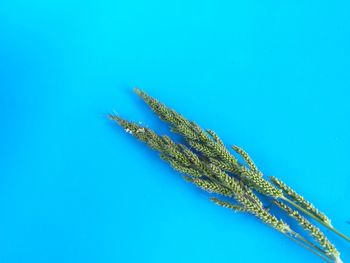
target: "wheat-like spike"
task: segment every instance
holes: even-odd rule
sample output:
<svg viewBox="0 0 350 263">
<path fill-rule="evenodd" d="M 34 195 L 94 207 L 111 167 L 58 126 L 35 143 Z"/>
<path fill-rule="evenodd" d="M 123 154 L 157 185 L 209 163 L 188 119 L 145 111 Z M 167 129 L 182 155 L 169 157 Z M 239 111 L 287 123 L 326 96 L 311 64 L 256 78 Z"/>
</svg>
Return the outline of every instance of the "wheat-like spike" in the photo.
<svg viewBox="0 0 350 263">
<path fill-rule="evenodd" d="M 248 212 L 254 215 L 264 222 L 266 224 L 271 226 L 277 230 L 283 233 L 288 233 L 291 231 L 289 225 L 284 222 L 283 221 L 278 219 L 267 211 L 268 210 L 261 209 L 257 209 L 256 207 L 249 205 L 234 205 L 228 202 L 223 201 L 214 197 L 210 199 L 217 204 L 224 207 L 232 209 L 236 211 L 241 211 Z"/>
<path fill-rule="evenodd" d="M 263 178 L 258 174 L 248 169 L 244 166 L 241 166 L 240 172 L 240 176 L 244 181 L 248 182 L 250 186 L 257 190 L 259 192 L 265 195 L 270 196 L 275 198 L 279 198 L 283 196 L 283 194 L 281 190 L 276 188 L 268 181 Z"/>
<path fill-rule="evenodd" d="M 244 187 L 246 199 L 247 198 L 251 200 L 260 207 L 262 208 L 263 206 L 263 204 L 257 195 L 253 192 L 251 188 L 250 188 L 241 181 L 240 182 L 240 183 L 242 187 L 243 189 Z"/>
<path fill-rule="evenodd" d="M 203 141 L 199 131 L 203 131 L 197 126 L 192 123 L 173 110 L 167 107 L 155 99 L 143 92 L 136 88 L 136 93 L 142 97 L 147 104 L 157 113 L 160 118 L 168 122 L 173 125 L 172 129 L 181 134 L 186 138 L 189 142 L 194 141 L 200 142 L 210 149 L 210 152 L 214 152 L 217 158 L 219 158 L 229 166 L 235 169 L 238 165 L 237 159 L 229 152 L 225 146 L 220 143 L 213 141 Z M 280 196 L 280 191 L 272 186 L 269 182 L 261 178 L 258 173 L 254 173 L 243 171 L 240 175 L 251 181 L 252 185 L 254 185 L 258 191 L 276 198 Z M 192 143 L 192 145 L 198 147 L 198 143 Z M 211 153 L 207 157 L 213 157 Z M 203 154 L 207 153 L 206 149 Z M 180 121 L 176 121 L 179 119 Z"/>
<path fill-rule="evenodd" d="M 197 155 L 184 145 L 180 145 L 180 148 L 183 153 L 187 158 L 189 160 L 190 160 L 193 165 L 194 166 L 203 171 L 205 168 L 202 163 L 202 162 Z"/>
<path fill-rule="evenodd" d="M 235 198 L 240 204 L 244 206 L 245 209 L 259 218 L 265 223 L 270 225 L 276 229 L 282 232 L 286 233 L 290 229 L 288 225 L 281 220 L 278 219 L 262 207 L 260 200 L 256 203 L 254 199 L 259 198 L 255 196 L 255 197 L 251 198 L 250 196 L 255 194 L 252 192 L 247 192 L 243 184 L 227 174 L 214 165 L 210 163 L 210 167 L 213 173 L 220 181 L 224 185 L 231 189 L 234 194 Z"/>
<path fill-rule="evenodd" d="M 286 223 L 272 215 L 269 211 L 265 209 L 261 206 L 261 202 L 257 203 L 252 199 L 248 196 L 244 186 L 238 181 L 232 177 L 231 177 L 217 167 L 211 164 L 210 166 L 212 169 L 214 175 L 220 180 L 221 184 L 225 185 L 231 190 L 234 195 L 234 199 L 238 201 L 245 209 L 247 211 L 259 218 L 265 223 L 271 226 L 281 232 L 286 233 L 290 231 L 290 227 Z"/>
<path fill-rule="evenodd" d="M 232 149 L 240 155 L 247 164 L 250 169 L 254 172 L 255 172 L 261 176 L 262 176 L 261 172 L 259 170 L 252 159 L 246 151 L 241 148 L 237 146 L 232 146 Z"/>
<path fill-rule="evenodd" d="M 210 175 L 212 176 L 218 180 L 220 181 L 220 183 L 226 186 L 230 189 L 236 194 L 239 195 L 244 196 L 244 190 L 240 184 L 238 180 L 237 180 L 233 177 L 229 176 L 226 172 L 223 171 L 218 167 L 211 163 L 208 164 L 208 165 L 212 174 Z"/>
<path fill-rule="evenodd" d="M 212 181 L 218 183 L 221 187 L 228 188 L 233 194 L 241 197 L 247 199 L 259 207 L 263 207 L 263 205 L 259 198 L 254 194 L 252 190 L 248 187 L 241 181 L 237 180 L 233 177 L 229 176 L 224 170 L 217 166 L 213 163 L 206 160 L 201 160 L 203 169 L 202 167 L 203 174 Z"/>
<path fill-rule="evenodd" d="M 193 175 L 199 176 L 199 172 L 189 166 L 193 165 L 186 155 L 182 152 L 180 147 L 169 138 L 170 137 L 164 136 L 162 137 L 156 134 L 153 130 L 125 120 L 117 116 L 110 116 L 110 118 L 114 120 L 118 123 L 129 133 L 136 137 L 140 140 L 146 143 L 152 148 L 156 150 L 161 153 L 162 159 L 169 161 L 173 168 L 181 172 L 186 173 Z"/>
<path fill-rule="evenodd" d="M 160 153 L 160 158 L 168 162 L 173 169 L 176 170 L 181 173 L 195 177 L 201 177 L 202 175 L 202 173 L 196 169 L 193 168 L 182 163 L 178 161 L 173 157 L 164 153 Z"/>
<path fill-rule="evenodd" d="M 258 217 L 266 223 L 281 231 L 287 231 L 284 223 L 273 216 L 267 211 L 263 209 L 249 198 L 247 198 L 247 192 L 243 186 L 235 179 L 231 177 L 213 164 L 210 164 L 209 167 L 212 175 L 224 185 L 230 189 L 235 199 L 245 207 L 245 209 Z M 194 169 L 183 164 L 187 159 L 185 155 L 181 155 L 177 147 L 171 147 L 172 143 L 165 143 L 165 141 L 169 141 L 169 137 L 165 139 L 157 135 L 150 130 L 150 132 L 137 132 L 137 129 L 143 129 L 136 124 L 128 122 L 119 118 L 117 120 L 119 124 L 126 128 L 132 129 L 132 132 L 136 137 L 152 146 L 150 143 L 157 142 L 157 149 L 162 153 L 161 157 L 169 162 L 173 168 L 183 173 L 192 175 L 193 176 L 202 176 L 196 169 Z M 158 142 L 162 145 L 158 146 Z"/>
<path fill-rule="evenodd" d="M 233 168 L 229 166 L 224 162 L 215 158 L 209 157 L 208 159 L 210 163 L 212 163 L 216 166 L 220 168 L 221 170 L 229 172 L 236 174 L 240 170 L 235 168 L 237 167 L 235 167 Z"/>
<path fill-rule="evenodd" d="M 167 135 L 163 135 L 162 138 L 166 144 L 167 144 L 172 147 L 176 147 L 176 143 L 168 136 Z"/>
<path fill-rule="evenodd" d="M 179 114 L 175 117 L 172 110 L 168 108 L 161 103 L 157 100 L 153 98 L 141 90 L 137 88 L 134 89 L 134 90 L 136 94 L 140 96 L 151 108 L 160 118 L 170 123 L 177 124 L 177 125 L 182 124 L 187 124 L 187 120 L 181 117 Z"/>
<path fill-rule="evenodd" d="M 195 169 L 195 168 L 183 166 L 181 163 L 173 159 L 168 159 L 168 161 L 173 168 L 178 171 L 184 174 L 186 174 L 190 175 L 194 177 L 200 177 L 202 176 L 201 172 Z"/>
<path fill-rule="evenodd" d="M 214 180 L 217 186 L 223 189 L 227 188 L 231 191 L 231 196 L 241 204 L 245 209 L 259 218 L 265 223 L 270 225 L 276 229 L 280 231 L 285 233 L 289 230 L 289 226 L 282 221 L 278 219 L 264 209 L 261 202 L 255 194 L 248 188 L 246 186 L 223 171 L 218 167 L 210 163 L 208 164 L 212 174 L 206 174 L 207 177 L 212 178 L 209 180 Z M 203 181 L 199 181 L 199 180 L 195 178 L 191 180 L 202 183 L 203 188 Z M 206 185 L 204 186 L 208 188 L 210 186 Z M 213 178 L 210 176 L 214 176 Z"/>
<path fill-rule="evenodd" d="M 207 179 L 198 178 L 185 176 L 184 179 L 187 181 L 192 183 L 196 185 L 203 190 L 204 190 L 210 193 L 215 193 L 228 197 L 233 197 L 233 195 L 231 191 L 221 185 L 218 184 Z"/>
<path fill-rule="evenodd" d="M 215 142 L 220 144 L 224 146 L 224 144 L 222 140 L 220 138 L 213 130 L 208 129 L 206 130 L 208 134 L 212 137 Z"/>
<path fill-rule="evenodd" d="M 251 202 L 260 207 L 264 207 L 262 203 L 256 194 L 240 180 L 236 180 L 235 178 L 230 176 L 226 173 L 224 169 L 217 165 L 213 162 L 209 161 L 207 164 L 211 171 L 217 180 L 218 179 L 221 183 L 221 184 L 225 185 L 234 192 L 238 194 L 239 194 L 245 198 L 250 200 Z"/>
<path fill-rule="evenodd" d="M 222 159 L 226 161 L 233 166 L 237 165 L 237 161 L 235 157 L 231 155 L 224 145 L 211 140 L 203 130 L 194 122 L 189 121 L 181 115 L 175 111 L 169 108 L 144 92 L 136 88 L 135 91 L 150 107 L 161 119 L 171 124 L 172 125 L 171 130 L 185 137 L 189 144 L 192 142 L 190 141 L 199 142 L 207 147 Z M 201 147 L 197 144 L 193 142 L 191 146 L 200 151 Z M 203 155 L 207 153 L 211 156 L 213 155 L 204 149 Z M 199 147 L 194 147 L 195 145 Z"/>
<path fill-rule="evenodd" d="M 186 126 L 181 124 L 175 127 L 171 127 L 171 131 L 175 133 L 179 134 L 190 140 L 198 140 L 198 135 L 191 129 L 190 129 Z"/>
<path fill-rule="evenodd" d="M 201 153 L 206 157 L 209 158 L 213 158 L 217 156 L 217 154 L 211 151 L 211 149 L 205 145 L 202 144 L 196 141 L 188 141 L 189 144 L 192 148 Z"/>
<path fill-rule="evenodd" d="M 181 163 L 182 166 L 185 166 L 188 167 L 192 165 L 191 159 L 190 161 L 187 156 L 183 153 L 181 149 L 181 145 L 174 142 L 168 137 L 166 136 L 162 136 L 163 142 L 165 142 L 163 145 L 163 152 L 173 157 L 173 159 L 180 163 Z"/>
<path fill-rule="evenodd" d="M 206 146 L 210 148 L 221 160 L 225 162 L 229 165 L 234 167 L 238 165 L 238 162 L 236 158 L 228 151 L 226 147 L 221 144 L 214 141 L 211 141 L 207 143 Z"/>
<path fill-rule="evenodd" d="M 259 218 L 265 223 L 271 226 L 277 230 L 283 233 L 290 233 L 291 231 L 291 229 L 289 225 L 282 220 L 277 218 L 273 215 L 266 209 L 262 208 L 258 209 L 254 208 L 254 209 L 249 208 L 249 211 L 253 214 Z"/>
<path fill-rule="evenodd" d="M 304 217 L 297 212 L 299 211 L 294 210 L 285 204 L 279 201 L 275 200 L 274 199 L 274 203 L 283 210 L 290 216 L 296 220 L 305 230 L 309 232 L 314 239 L 325 249 L 327 255 L 331 255 L 338 259 L 340 254 L 334 246 L 326 237 L 321 230 L 312 224 Z"/>
<path fill-rule="evenodd" d="M 319 219 L 325 223 L 329 225 L 331 225 L 331 220 L 322 212 L 317 209 L 313 204 L 308 201 L 294 190 L 279 179 L 273 176 L 270 176 L 270 180 L 278 187 L 288 196 L 298 203 L 300 206 Z"/>
<path fill-rule="evenodd" d="M 191 140 L 199 140 L 209 141 L 209 137 L 205 133 L 195 122 L 190 122 L 180 114 L 170 108 L 169 108 L 154 98 L 150 96 L 141 90 L 135 87 L 135 91 L 150 107 L 162 120 L 167 122 L 172 125 L 171 130 L 176 133 L 180 134 Z"/>
<path fill-rule="evenodd" d="M 190 121 L 191 127 L 197 134 L 200 140 L 204 142 L 207 142 L 211 140 L 208 136 L 206 132 L 198 125 L 193 121 Z"/>
<path fill-rule="evenodd" d="M 244 186 L 236 179 L 235 178 L 230 176 L 225 172 L 223 171 L 218 167 L 211 163 L 209 164 L 208 164 L 212 174 L 208 176 L 213 176 L 214 180 L 216 180 L 226 187 L 230 189 L 235 196 L 238 201 L 242 203 L 247 203 L 251 202 L 253 206 L 254 205 L 255 205 L 251 200 L 247 199 L 245 195 L 246 193 Z"/>
<path fill-rule="evenodd" d="M 236 158 L 230 153 L 224 145 L 215 141 L 208 141 L 204 135 L 204 131 L 194 123 L 187 120 L 182 116 L 176 112 L 140 90 L 136 89 L 136 93 L 145 101 L 160 118 L 168 122 L 173 126 L 172 129 L 185 137 L 185 138 L 193 148 L 199 151 L 208 158 L 211 157 L 223 162 L 233 170 L 236 171 L 239 165 Z M 251 183 L 256 186 L 258 191 L 276 197 L 280 195 L 279 190 L 274 188 L 267 180 L 256 178 L 261 174 L 257 173 L 248 173 L 244 171 L 240 174 L 247 179 L 252 181 Z"/>
<path fill-rule="evenodd" d="M 216 204 L 223 207 L 231 209 L 236 212 L 246 212 L 246 209 L 240 205 L 235 205 L 229 202 L 221 200 L 217 198 L 213 197 L 211 197 L 210 200 Z"/>
<path fill-rule="evenodd" d="M 121 126 L 123 127 L 126 132 L 133 135 L 140 140 L 146 143 L 152 148 L 159 151 L 162 151 L 163 144 L 164 144 L 160 136 L 158 136 L 155 132 L 148 128 L 144 127 L 132 122 L 130 122 L 118 116 L 114 115 L 109 115 L 109 118 L 115 121 Z"/>
</svg>

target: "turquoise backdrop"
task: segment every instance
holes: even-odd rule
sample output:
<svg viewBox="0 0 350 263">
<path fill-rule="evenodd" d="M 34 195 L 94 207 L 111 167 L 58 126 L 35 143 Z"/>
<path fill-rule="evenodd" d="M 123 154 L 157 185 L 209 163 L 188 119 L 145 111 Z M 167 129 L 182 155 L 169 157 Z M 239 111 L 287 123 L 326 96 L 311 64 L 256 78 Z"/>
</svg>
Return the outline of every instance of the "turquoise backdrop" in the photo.
<svg viewBox="0 0 350 263">
<path fill-rule="evenodd" d="M 0 5 L 0 263 L 70 263 L 115 262 L 120 263 L 267 262 L 271 263 L 322 262 L 318 258 L 250 216 L 232 212 L 211 203 L 207 194 L 186 183 L 151 151 L 106 118 L 107 113 L 115 111 L 123 117 L 143 123 L 165 134 L 168 129 L 131 90 L 138 86 L 204 127 L 214 129 L 228 145 L 235 144 L 247 150 L 265 174 L 278 176 L 302 193 L 330 216 L 335 226 L 350 236 L 350 211 L 349 198 L 350 176 L 350 102 L 350 1 L 260 1 L 256 0 L 238 1 L 176 0 L 83 1 L 1 0 Z M 350 261 L 350 244 L 326 231 L 342 253 L 345 262 Z"/>
</svg>

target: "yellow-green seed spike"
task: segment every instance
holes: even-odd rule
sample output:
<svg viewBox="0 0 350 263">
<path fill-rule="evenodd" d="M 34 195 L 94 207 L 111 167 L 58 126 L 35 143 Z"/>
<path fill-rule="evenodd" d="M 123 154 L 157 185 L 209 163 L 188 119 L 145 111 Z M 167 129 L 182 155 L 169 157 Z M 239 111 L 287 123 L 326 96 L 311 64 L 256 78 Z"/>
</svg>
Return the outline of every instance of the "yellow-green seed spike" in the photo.
<svg viewBox="0 0 350 263">
<path fill-rule="evenodd" d="M 245 166 L 241 166 L 240 169 L 240 177 L 248 184 L 256 190 L 261 193 L 265 195 L 270 196 L 275 198 L 279 198 L 283 196 L 283 194 L 281 190 L 273 186 L 270 182 L 266 180 L 258 174 L 246 168 Z"/>
<path fill-rule="evenodd" d="M 262 176 L 261 172 L 259 170 L 252 159 L 246 151 L 245 151 L 241 148 L 237 146 L 232 146 L 232 149 L 240 155 L 247 164 L 250 169 L 254 172 L 255 172 L 261 176 Z"/>
<path fill-rule="evenodd" d="M 173 159 L 168 160 L 168 161 L 173 168 L 174 169 L 184 174 L 190 175 L 194 177 L 201 177 L 202 175 L 199 171 L 193 168 L 189 167 L 187 167 L 181 164 L 181 162 L 179 162 Z"/>
<path fill-rule="evenodd" d="M 177 132 L 185 132 L 190 133 L 190 131 L 193 132 L 189 127 L 191 126 L 190 122 L 187 120 L 182 116 L 173 110 L 169 108 L 160 102 L 143 91 L 137 88 L 134 89 L 134 90 L 138 96 L 142 98 L 149 107 L 163 120 L 171 124 L 175 130 L 180 130 Z"/>
<path fill-rule="evenodd" d="M 193 178 L 186 178 L 187 181 L 191 182 L 203 190 L 208 192 L 210 193 L 214 193 L 219 194 L 223 196 L 229 197 L 233 197 L 233 195 L 231 191 L 225 187 L 221 185 L 211 181 L 208 178 L 206 179 L 191 177 Z"/>
<path fill-rule="evenodd" d="M 210 157 L 216 156 L 226 161 L 231 167 L 235 167 L 237 164 L 237 160 L 229 152 L 223 144 L 223 143 L 212 141 L 205 132 L 194 122 L 188 120 L 174 110 L 168 107 L 136 87 L 135 91 L 149 106 L 162 120 L 167 122 L 171 124 L 171 130 L 176 133 L 182 135 L 189 144 L 197 150 Z M 216 139 L 219 140 L 218 136 Z"/>
<path fill-rule="evenodd" d="M 230 189 L 234 195 L 235 200 L 242 205 L 245 209 L 247 211 L 254 215 L 260 219 L 265 223 L 271 226 L 279 231 L 283 233 L 287 233 L 290 229 L 288 225 L 281 220 L 278 219 L 261 206 L 260 203 L 256 203 L 253 199 L 248 196 L 244 186 L 238 181 L 224 172 L 214 165 L 210 164 L 213 174 L 218 181 L 223 185 Z"/>
<path fill-rule="evenodd" d="M 246 209 L 243 207 L 239 205 L 235 205 L 229 202 L 221 200 L 217 198 L 213 197 L 211 197 L 210 200 L 216 204 L 223 207 L 228 208 L 236 212 L 246 212 Z"/>
<path fill-rule="evenodd" d="M 305 230 L 309 232 L 314 239 L 325 249 L 327 255 L 332 255 L 335 259 L 339 259 L 340 254 L 335 247 L 326 237 L 321 230 L 309 222 L 306 218 L 299 214 L 299 213 L 280 201 L 274 200 L 274 203 L 283 210 L 291 217 L 295 219 Z"/>
<path fill-rule="evenodd" d="M 207 135 L 195 122 L 188 120 L 174 110 L 168 107 L 138 88 L 134 88 L 136 94 L 139 95 L 158 116 L 162 120 L 171 124 L 171 130 L 174 132 L 184 136 L 186 140 L 205 141 L 211 141 Z"/>
<path fill-rule="evenodd" d="M 158 136 L 155 132 L 148 128 L 126 120 L 121 118 L 121 117 L 114 115 L 109 115 L 109 118 L 115 121 L 122 127 L 123 127 L 126 132 L 134 136 L 140 140 L 146 143 L 152 148 L 159 151 L 162 151 L 162 147 L 163 143 L 160 136 Z"/>
<path fill-rule="evenodd" d="M 320 211 L 312 204 L 290 187 L 285 184 L 284 182 L 277 178 L 271 175 L 270 179 L 275 185 L 281 189 L 284 193 L 295 201 L 306 210 L 325 223 L 329 225 L 331 225 L 331 221 L 330 220 L 324 213 Z"/>
<path fill-rule="evenodd" d="M 220 138 L 213 130 L 208 129 L 206 130 L 208 134 L 212 137 L 214 141 L 224 146 L 224 144 L 222 140 Z"/>
</svg>

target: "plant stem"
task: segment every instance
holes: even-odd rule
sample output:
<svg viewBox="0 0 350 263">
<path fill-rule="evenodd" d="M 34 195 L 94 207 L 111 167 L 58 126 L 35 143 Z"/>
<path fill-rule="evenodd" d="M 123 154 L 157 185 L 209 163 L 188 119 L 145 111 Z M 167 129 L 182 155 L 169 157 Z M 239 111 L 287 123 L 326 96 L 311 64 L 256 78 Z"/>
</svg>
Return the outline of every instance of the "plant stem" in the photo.
<svg viewBox="0 0 350 263">
<path fill-rule="evenodd" d="M 324 222 L 302 207 L 296 203 L 287 198 L 283 196 L 281 199 L 287 202 L 304 213 L 311 217 L 324 226 L 335 233 L 349 242 L 350 242 L 350 238 L 336 229 L 332 226 Z"/>
<path fill-rule="evenodd" d="M 329 226 L 327 226 L 328 228 L 329 229 L 340 236 L 341 237 L 348 241 L 349 242 L 350 242 L 350 238 L 336 229 L 332 226 L 327 225 Z"/>
<path fill-rule="evenodd" d="M 325 254 L 325 251 L 321 249 L 321 248 L 314 244 L 310 241 L 301 236 L 301 235 L 297 233 L 293 234 L 298 237 L 298 238 L 311 246 L 320 253 Z"/>
<path fill-rule="evenodd" d="M 299 235 L 294 236 L 287 233 L 282 233 L 290 239 L 303 247 L 312 253 L 319 257 L 325 261 L 329 263 L 334 263 L 334 261 L 332 259 L 325 255 L 319 253 L 323 253 L 322 250 L 321 250 L 310 242 L 303 238 Z M 318 252 L 316 251 L 314 250 L 318 250 Z"/>
</svg>

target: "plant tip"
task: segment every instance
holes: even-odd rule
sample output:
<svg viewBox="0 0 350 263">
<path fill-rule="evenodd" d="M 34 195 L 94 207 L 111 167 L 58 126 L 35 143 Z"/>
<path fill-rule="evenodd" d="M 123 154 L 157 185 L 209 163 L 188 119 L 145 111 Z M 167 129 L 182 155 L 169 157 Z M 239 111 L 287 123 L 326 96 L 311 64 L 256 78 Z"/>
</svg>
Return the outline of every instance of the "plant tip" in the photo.
<svg viewBox="0 0 350 263">
<path fill-rule="evenodd" d="M 137 87 L 136 88 L 135 86 L 134 91 L 137 95 L 141 95 L 142 91 Z"/>
<path fill-rule="evenodd" d="M 113 119 L 117 116 L 114 114 L 111 113 L 107 114 L 107 117 L 112 120 L 115 120 Z"/>
<path fill-rule="evenodd" d="M 184 174 L 183 179 L 188 182 L 193 182 L 193 178 L 189 176 L 185 175 Z"/>
<path fill-rule="evenodd" d="M 117 122 L 120 123 L 123 119 L 117 115 L 113 114 L 108 114 L 108 117 L 109 119 Z"/>
</svg>

